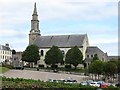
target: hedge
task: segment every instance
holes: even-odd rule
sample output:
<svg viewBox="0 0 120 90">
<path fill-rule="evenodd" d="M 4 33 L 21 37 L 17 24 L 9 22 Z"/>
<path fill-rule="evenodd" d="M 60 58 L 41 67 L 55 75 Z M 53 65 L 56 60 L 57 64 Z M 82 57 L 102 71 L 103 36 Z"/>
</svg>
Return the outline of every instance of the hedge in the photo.
<svg viewBox="0 0 120 90">
<path fill-rule="evenodd" d="M 66 70 L 67 69 L 71 69 L 71 65 L 65 65 Z"/>
<path fill-rule="evenodd" d="M 39 68 L 44 68 L 44 65 L 43 64 L 39 64 L 38 67 Z"/>
<path fill-rule="evenodd" d="M 14 69 L 14 66 L 7 64 L 2 64 L 2 67 L 5 67 L 10 69 Z"/>
<path fill-rule="evenodd" d="M 83 86 L 79 84 L 70 84 L 60 83 L 44 82 L 39 80 L 25 79 L 21 78 L 17 78 L 13 79 L 15 78 L 10 78 L 2 77 L 2 90 L 8 89 L 13 90 L 17 90 L 15 89 L 21 90 L 19 89 L 34 90 L 97 90 L 97 88 L 95 87 L 87 86 Z M 111 88 L 101 89 L 104 90 L 120 90 L 120 88 L 116 88 L 110 87 Z"/>
</svg>

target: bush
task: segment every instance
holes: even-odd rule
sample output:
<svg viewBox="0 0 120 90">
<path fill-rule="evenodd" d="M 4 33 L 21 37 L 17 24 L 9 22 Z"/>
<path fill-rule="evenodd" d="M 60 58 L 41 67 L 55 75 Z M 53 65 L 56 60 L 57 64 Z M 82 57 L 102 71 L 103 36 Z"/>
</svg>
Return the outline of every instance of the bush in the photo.
<svg viewBox="0 0 120 90">
<path fill-rule="evenodd" d="M 44 65 L 43 64 L 39 64 L 38 67 L 39 68 L 44 68 Z"/>
<path fill-rule="evenodd" d="M 44 82 L 39 80 L 25 79 L 21 78 L 17 78 L 13 79 L 15 78 L 10 78 L 2 77 L 2 90 L 6 90 L 10 88 L 12 88 L 9 90 L 17 90 L 15 89 L 20 90 L 22 89 L 27 90 L 50 90 L 48 89 L 53 90 L 100 90 L 98 89 L 96 88 L 98 87 L 87 86 L 83 86 L 79 84 L 71 84 L 63 83 L 49 82 Z M 101 90 L 120 90 L 120 88 L 114 87 L 110 87 L 106 88 Z"/>
<path fill-rule="evenodd" d="M 71 65 L 65 65 L 66 70 L 67 69 L 71 69 Z"/>
<path fill-rule="evenodd" d="M 58 65 L 51 65 L 51 68 L 54 69 L 58 68 Z"/>
<path fill-rule="evenodd" d="M 5 67 L 10 69 L 14 69 L 14 66 L 7 64 L 2 64 L 2 67 Z"/>
</svg>

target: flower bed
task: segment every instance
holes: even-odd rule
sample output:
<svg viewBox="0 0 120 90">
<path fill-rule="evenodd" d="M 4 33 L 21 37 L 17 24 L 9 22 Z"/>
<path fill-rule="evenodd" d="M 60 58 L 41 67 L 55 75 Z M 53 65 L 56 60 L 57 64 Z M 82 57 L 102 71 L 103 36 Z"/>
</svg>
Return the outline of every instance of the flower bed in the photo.
<svg viewBox="0 0 120 90">
<path fill-rule="evenodd" d="M 34 90 L 32 89 L 36 90 L 41 89 L 39 90 L 44 90 L 48 89 L 53 90 L 72 90 L 70 89 L 74 90 L 72 89 L 79 90 L 97 90 L 97 88 L 96 87 L 84 86 L 83 86 L 79 84 L 71 84 L 59 83 L 45 82 L 38 80 L 26 79 L 18 78 L 14 78 L 16 79 L 10 78 L 2 77 L 2 86 L 3 90 L 10 88 L 12 90 L 19 89 L 23 88 L 22 89 L 30 90 L 28 89 Z M 112 88 L 111 90 L 120 90 L 119 88 L 114 88 L 116 89 Z M 110 90 L 110 88 L 106 89 L 104 90 Z"/>
</svg>

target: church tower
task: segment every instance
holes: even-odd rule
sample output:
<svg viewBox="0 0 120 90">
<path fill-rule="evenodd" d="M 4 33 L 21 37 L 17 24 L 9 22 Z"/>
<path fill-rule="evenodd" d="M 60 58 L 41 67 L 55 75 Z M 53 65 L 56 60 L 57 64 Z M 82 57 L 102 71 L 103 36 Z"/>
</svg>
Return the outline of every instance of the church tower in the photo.
<svg viewBox="0 0 120 90">
<path fill-rule="evenodd" d="M 34 41 L 39 37 L 40 37 L 39 23 L 37 11 L 36 4 L 35 2 L 34 6 L 34 10 L 32 16 L 31 25 L 31 29 L 29 35 L 29 45 L 34 44 Z"/>
</svg>

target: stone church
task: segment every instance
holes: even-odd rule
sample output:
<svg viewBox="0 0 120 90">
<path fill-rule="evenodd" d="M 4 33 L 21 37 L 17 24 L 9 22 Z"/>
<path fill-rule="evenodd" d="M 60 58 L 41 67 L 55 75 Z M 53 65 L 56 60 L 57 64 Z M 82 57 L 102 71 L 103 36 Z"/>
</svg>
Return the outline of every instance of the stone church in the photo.
<svg viewBox="0 0 120 90">
<path fill-rule="evenodd" d="M 83 61 L 84 59 L 86 63 L 89 64 L 94 56 L 96 54 L 97 54 L 100 60 L 105 61 L 107 60 L 107 53 L 105 53 L 96 46 L 91 46 L 89 45 L 89 41 L 87 35 L 88 34 L 84 34 L 68 35 L 57 35 L 47 36 L 43 36 L 40 34 L 39 25 L 38 15 L 37 13 L 36 2 L 34 5 L 34 8 L 32 16 L 31 25 L 31 29 L 29 35 L 29 45 L 34 44 L 38 46 L 39 47 L 39 51 L 41 56 L 41 59 L 39 63 L 42 64 L 44 64 L 45 66 L 44 60 L 46 52 L 54 45 L 59 47 L 60 49 L 64 54 L 65 55 L 70 48 L 76 46 L 78 46 L 81 51 L 83 55 Z"/>
</svg>

